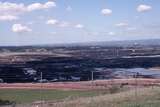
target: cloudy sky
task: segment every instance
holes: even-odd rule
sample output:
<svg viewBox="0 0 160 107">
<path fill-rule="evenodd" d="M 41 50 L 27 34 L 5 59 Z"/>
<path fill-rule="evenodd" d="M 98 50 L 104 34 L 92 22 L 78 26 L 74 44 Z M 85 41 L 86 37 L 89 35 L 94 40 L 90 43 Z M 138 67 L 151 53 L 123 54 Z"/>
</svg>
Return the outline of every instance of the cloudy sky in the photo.
<svg viewBox="0 0 160 107">
<path fill-rule="evenodd" d="M 99 41 L 125 40 L 145 39 L 149 39 L 160 38 L 160 5 L 160 0 L 0 0 L 0 45 L 20 45 L 43 44 L 66 43 L 84 42 Z"/>
</svg>

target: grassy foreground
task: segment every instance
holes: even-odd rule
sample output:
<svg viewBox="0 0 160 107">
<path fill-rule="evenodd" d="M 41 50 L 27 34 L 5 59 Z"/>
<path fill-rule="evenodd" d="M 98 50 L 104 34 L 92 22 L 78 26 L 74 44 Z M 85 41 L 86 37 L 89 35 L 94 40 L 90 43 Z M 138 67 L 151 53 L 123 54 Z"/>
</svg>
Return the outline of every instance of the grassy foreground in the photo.
<svg viewBox="0 0 160 107">
<path fill-rule="evenodd" d="M 138 89 L 137 92 L 134 90 L 123 92 L 121 92 L 113 94 L 109 94 L 98 96 L 91 97 L 85 98 L 81 98 L 73 100 L 64 101 L 62 102 L 52 104 L 54 105 L 49 106 L 50 104 L 43 106 L 46 107 L 160 107 L 160 88 L 158 87 L 154 87 L 156 88 L 148 88 Z"/>
<path fill-rule="evenodd" d="M 102 91 L 86 91 L 70 90 L 41 90 L 43 91 L 39 90 L 35 90 L 21 89 L 0 89 L 0 100 L 7 101 L 15 102 L 19 104 L 31 103 L 35 101 L 40 101 L 41 99 L 45 101 L 51 100 L 55 101 L 59 101 L 63 100 L 67 98 L 74 98 L 85 97 L 89 97 L 96 96 L 104 92 Z"/>
<path fill-rule="evenodd" d="M 67 91 L 61 90 L 43 90 L 42 92 L 43 100 L 48 101 L 48 100 L 51 102 L 43 104 L 43 107 L 160 107 L 160 87 L 153 87 L 155 88 L 150 87 L 152 88 L 147 88 L 137 89 L 137 91 L 135 91 L 135 89 L 129 91 L 125 91 L 111 94 L 103 92 L 105 91 L 75 91 L 71 90 Z M 15 107 L 29 107 L 32 105 L 27 105 L 30 103 L 34 101 L 39 101 L 41 98 L 40 94 L 40 90 L 0 90 L 0 99 L 14 101 L 19 104 Z"/>
<path fill-rule="evenodd" d="M 67 101 L 60 103 L 58 103 L 51 107 L 160 107 L 160 88 L 144 88 L 142 89 L 138 89 L 137 92 L 134 90 L 129 91 L 125 92 L 122 92 L 114 94 L 109 94 L 98 96 L 87 98 L 81 98 L 71 101 Z"/>
</svg>

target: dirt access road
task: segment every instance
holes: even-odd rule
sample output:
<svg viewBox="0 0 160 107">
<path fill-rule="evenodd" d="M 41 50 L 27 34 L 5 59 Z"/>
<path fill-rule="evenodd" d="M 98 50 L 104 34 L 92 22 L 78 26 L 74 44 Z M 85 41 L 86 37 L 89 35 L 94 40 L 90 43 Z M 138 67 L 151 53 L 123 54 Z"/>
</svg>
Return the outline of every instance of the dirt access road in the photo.
<svg viewBox="0 0 160 107">
<path fill-rule="evenodd" d="M 77 82 L 62 82 L 46 83 L 0 83 L 0 89 L 53 89 L 70 90 L 83 90 L 98 89 L 102 89 L 109 88 L 109 87 L 114 85 L 121 86 L 136 86 L 134 85 L 141 86 L 160 86 L 160 79 L 144 79 L 138 78 L 140 79 L 120 79 L 104 80 L 87 81 Z"/>
</svg>

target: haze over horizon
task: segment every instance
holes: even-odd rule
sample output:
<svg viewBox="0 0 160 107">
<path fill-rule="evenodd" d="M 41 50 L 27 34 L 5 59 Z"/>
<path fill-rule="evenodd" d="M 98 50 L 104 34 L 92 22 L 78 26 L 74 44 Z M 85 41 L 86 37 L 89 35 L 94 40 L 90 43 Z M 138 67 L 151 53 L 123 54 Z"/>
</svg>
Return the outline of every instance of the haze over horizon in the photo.
<svg viewBox="0 0 160 107">
<path fill-rule="evenodd" d="M 0 36 L 0 46 L 5 45 L 21 45 L 44 44 L 69 43 L 78 43 L 96 41 L 110 41 L 147 39 L 153 39 L 160 38 L 160 20 L 159 22 L 160 14 L 159 16 L 160 6 L 159 8 L 160 1 L 158 0 L 112 0 L 35 0 L 13 0 L 15 1 L 7 0 L 0 0 Z"/>
</svg>

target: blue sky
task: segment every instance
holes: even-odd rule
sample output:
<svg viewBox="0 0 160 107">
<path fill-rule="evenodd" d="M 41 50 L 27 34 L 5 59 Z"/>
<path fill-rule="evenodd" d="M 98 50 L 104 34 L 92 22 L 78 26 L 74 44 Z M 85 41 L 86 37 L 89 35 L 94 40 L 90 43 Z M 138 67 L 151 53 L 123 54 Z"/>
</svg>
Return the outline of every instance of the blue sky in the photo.
<svg viewBox="0 0 160 107">
<path fill-rule="evenodd" d="M 43 44 L 68 43 L 83 42 L 101 41 L 124 40 L 147 39 L 151 39 L 160 38 L 160 16 L 159 12 L 160 10 L 159 3 L 160 5 L 160 0 L 13 0 L 0 0 L 0 45 L 20 45 Z"/>
</svg>

